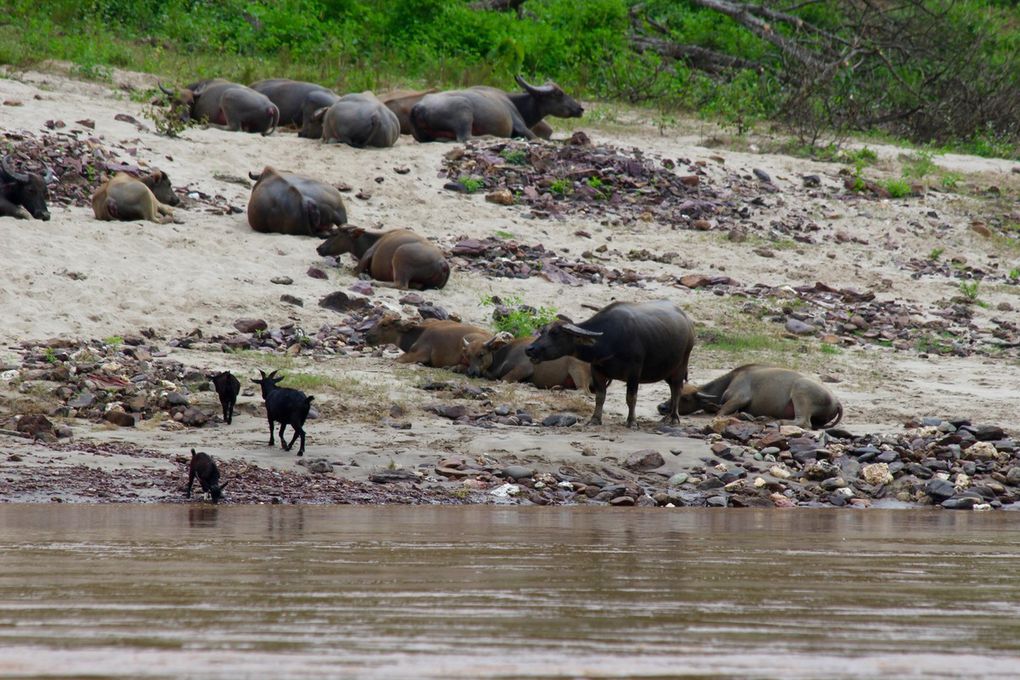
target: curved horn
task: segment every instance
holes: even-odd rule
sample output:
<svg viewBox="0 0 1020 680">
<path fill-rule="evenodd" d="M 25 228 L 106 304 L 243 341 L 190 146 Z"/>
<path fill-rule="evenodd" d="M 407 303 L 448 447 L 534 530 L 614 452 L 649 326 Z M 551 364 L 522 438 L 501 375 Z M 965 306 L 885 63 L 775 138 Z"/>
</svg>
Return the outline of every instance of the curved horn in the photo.
<svg viewBox="0 0 1020 680">
<path fill-rule="evenodd" d="M 717 401 L 720 398 L 716 395 L 712 395 L 701 391 L 695 393 L 696 398 L 706 401 L 713 402 Z"/>
<path fill-rule="evenodd" d="M 559 313 L 555 315 L 557 319 L 564 322 L 565 323 L 570 324 L 574 322 L 566 315 Z"/>
<path fill-rule="evenodd" d="M 157 81 L 158 86 L 161 91 L 170 96 L 176 96 L 176 93 L 172 90 L 167 89 L 161 82 Z"/>
<path fill-rule="evenodd" d="M 515 76 L 515 82 L 524 89 L 528 91 L 536 90 L 536 87 L 530 84 L 519 74 Z"/>
<path fill-rule="evenodd" d="M 599 337 L 603 335 L 603 333 L 588 330 L 580 327 L 572 323 L 567 323 L 563 325 L 563 329 L 570 334 L 585 337 Z"/>
<path fill-rule="evenodd" d="M 28 182 L 28 178 L 27 174 L 15 172 L 9 163 L 10 155 L 6 155 L 0 162 L 0 168 L 5 175 L 18 182 Z"/>
<path fill-rule="evenodd" d="M 257 174 L 250 171 L 249 171 L 248 175 L 250 179 L 257 181 L 261 179 L 261 173 Z"/>
</svg>

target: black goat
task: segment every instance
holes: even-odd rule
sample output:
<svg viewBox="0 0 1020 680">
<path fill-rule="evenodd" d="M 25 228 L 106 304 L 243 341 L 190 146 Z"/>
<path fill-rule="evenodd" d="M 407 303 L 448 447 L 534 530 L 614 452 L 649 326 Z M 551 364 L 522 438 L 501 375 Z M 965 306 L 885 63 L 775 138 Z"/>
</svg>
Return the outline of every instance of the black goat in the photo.
<svg viewBox="0 0 1020 680">
<path fill-rule="evenodd" d="M 197 476 L 203 491 L 209 493 L 213 503 L 217 503 L 223 496 L 222 491 L 230 481 L 219 484 L 220 473 L 211 456 L 204 452 L 197 452 L 192 447 L 191 452 L 192 456 L 189 467 L 189 476 L 186 497 L 191 498 L 193 484 Z"/>
<path fill-rule="evenodd" d="M 305 433 L 303 426 L 309 412 L 313 398 L 296 389 L 276 387 L 285 377 L 277 377 L 275 369 L 268 375 L 260 370 L 261 379 L 252 379 L 253 383 L 260 385 L 266 406 L 270 433 L 269 446 L 275 445 L 273 426 L 274 422 L 280 422 L 279 436 L 284 450 L 290 451 L 298 435 L 301 439 L 301 444 L 297 455 L 302 456 L 305 449 Z M 284 431 L 288 423 L 296 431 L 289 444 L 285 444 Z"/>
<path fill-rule="evenodd" d="M 231 424 L 233 412 L 240 389 L 240 381 L 228 371 L 224 371 L 214 375 L 211 374 L 206 377 L 213 383 L 223 410 L 223 419 L 227 424 Z"/>
</svg>

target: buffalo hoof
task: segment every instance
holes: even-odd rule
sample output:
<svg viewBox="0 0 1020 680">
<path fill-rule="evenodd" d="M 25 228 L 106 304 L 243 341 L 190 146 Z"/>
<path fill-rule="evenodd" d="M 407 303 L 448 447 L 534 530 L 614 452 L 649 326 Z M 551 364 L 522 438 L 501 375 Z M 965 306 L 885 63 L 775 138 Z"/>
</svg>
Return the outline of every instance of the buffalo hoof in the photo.
<svg viewBox="0 0 1020 680">
<path fill-rule="evenodd" d="M 679 424 L 680 420 L 678 416 L 667 416 L 662 418 L 661 422 L 665 424 L 674 425 Z"/>
<path fill-rule="evenodd" d="M 590 425 L 602 425 L 602 420 L 601 418 L 597 418 L 593 416 L 589 420 L 587 424 Z"/>
</svg>

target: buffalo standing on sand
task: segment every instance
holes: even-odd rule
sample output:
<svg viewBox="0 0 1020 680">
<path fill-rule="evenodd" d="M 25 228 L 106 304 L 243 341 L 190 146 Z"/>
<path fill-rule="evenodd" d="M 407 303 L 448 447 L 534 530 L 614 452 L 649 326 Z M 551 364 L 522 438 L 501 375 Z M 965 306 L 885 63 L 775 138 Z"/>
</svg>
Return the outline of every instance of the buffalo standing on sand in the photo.
<svg viewBox="0 0 1020 680">
<path fill-rule="evenodd" d="M 180 203 L 180 199 L 174 192 L 168 176 L 161 170 L 136 178 L 124 172 L 118 173 L 99 188 L 92 197 L 92 205 L 96 219 L 129 221 L 134 220 L 145 220 L 161 223 L 171 222 L 173 218 L 173 211 L 171 207 Z"/>
<path fill-rule="evenodd" d="M 481 86 L 426 95 L 411 110 L 411 121 L 415 139 L 422 143 L 441 139 L 455 139 L 462 143 L 472 136 L 489 135 L 500 137 L 524 137 L 533 140 L 537 135 L 530 129 L 548 115 L 562 117 L 581 117 L 584 108 L 554 83 L 534 87 L 518 75 L 516 81 L 525 91 L 509 93 L 496 88 Z"/>
<path fill-rule="evenodd" d="M 50 220 L 50 215 L 47 208 L 48 192 L 47 185 L 56 179 L 48 167 L 44 176 L 33 173 L 15 171 L 11 165 L 9 156 L 5 156 L 0 162 L 0 216 L 10 216 L 20 219 L 31 219 Z"/>
<path fill-rule="evenodd" d="M 351 253 L 358 259 L 356 274 L 368 272 L 375 281 L 392 282 L 395 287 L 402 289 L 442 289 L 448 281 L 450 268 L 442 252 L 433 244 L 421 235 L 405 229 L 378 231 L 348 225 L 340 228 L 338 233 L 318 246 L 317 253 L 324 256 Z"/>
<path fill-rule="evenodd" d="M 260 133 L 264 136 L 273 133 L 279 121 L 280 112 L 277 106 L 264 95 L 248 87 L 222 79 L 212 79 L 194 83 L 179 91 L 175 92 L 160 85 L 160 89 L 178 104 L 188 109 L 184 118 L 199 121 L 206 120 L 210 126 L 225 130 Z"/>
<path fill-rule="evenodd" d="M 300 175 L 279 171 L 267 165 L 260 175 L 249 173 L 250 178 L 256 181 L 248 204 L 247 215 L 249 224 L 256 232 L 317 236 L 324 237 L 331 233 L 335 225 L 345 224 L 347 220 L 346 210 L 340 193 L 336 188 L 319 181 Z"/>
<path fill-rule="evenodd" d="M 578 324 L 564 318 L 547 326 L 538 338 L 525 351 L 533 362 L 547 361 L 565 356 L 573 356 L 591 365 L 592 384 L 596 394 L 596 405 L 589 424 L 601 424 L 607 385 L 614 379 L 625 381 L 627 389 L 628 427 L 636 427 L 635 409 L 639 383 L 666 381 L 670 388 L 670 405 L 667 417 L 672 424 L 679 421 L 678 406 L 682 387 L 687 377 L 689 358 L 694 345 L 694 331 L 692 322 L 680 308 L 668 301 L 662 300 L 644 303 L 615 302 L 605 307 L 588 320 Z"/>
</svg>

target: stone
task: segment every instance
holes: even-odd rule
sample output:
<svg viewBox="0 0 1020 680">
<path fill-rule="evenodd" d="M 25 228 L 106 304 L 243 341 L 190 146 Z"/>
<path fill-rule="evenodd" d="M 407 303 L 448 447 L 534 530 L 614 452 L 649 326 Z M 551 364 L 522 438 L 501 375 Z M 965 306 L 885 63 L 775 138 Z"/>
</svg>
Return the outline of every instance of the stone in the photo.
<svg viewBox="0 0 1020 680">
<path fill-rule="evenodd" d="M 1004 455 L 996 449 L 994 445 L 989 442 L 983 441 L 978 441 L 966 449 L 963 453 L 964 458 L 968 460 L 994 460 Z"/>
<path fill-rule="evenodd" d="M 745 443 L 760 432 L 763 426 L 759 423 L 743 421 L 737 421 L 727 425 L 721 433 L 724 437 Z"/>
<path fill-rule="evenodd" d="M 209 420 L 209 416 L 198 408 L 188 407 L 183 412 L 181 422 L 186 425 L 194 427 L 200 427 L 206 424 Z"/>
<path fill-rule="evenodd" d="M 357 293 L 361 295 L 370 296 L 374 294 L 374 290 L 372 284 L 367 281 L 357 280 L 349 288 L 350 291 Z"/>
<path fill-rule="evenodd" d="M 873 463 L 865 465 L 861 468 L 861 475 L 867 484 L 878 485 L 887 484 L 893 482 L 893 476 L 889 471 L 889 467 L 887 463 Z"/>
<path fill-rule="evenodd" d="M 309 472 L 321 474 L 330 473 L 333 471 L 333 466 L 327 459 L 318 459 L 306 462 L 306 466 Z"/>
<path fill-rule="evenodd" d="M 296 296 L 288 294 L 284 294 L 280 296 L 280 301 L 295 306 L 303 307 L 304 303 L 302 299 Z"/>
<path fill-rule="evenodd" d="M 80 409 L 90 408 L 96 404 L 96 396 L 91 392 L 87 390 L 84 390 L 71 400 L 67 404 L 69 408 Z"/>
<path fill-rule="evenodd" d="M 28 414 L 20 417 L 17 422 L 16 429 L 17 431 L 31 436 L 37 438 L 44 434 L 52 434 L 54 430 L 52 422 L 42 414 Z"/>
<path fill-rule="evenodd" d="M 710 507 L 728 507 L 728 500 L 726 496 L 716 495 L 717 496 L 712 496 L 706 499 L 706 504 Z"/>
<path fill-rule="evenodd" d="M 928 481 L 924 486 L 924 490 L 927 495 L 932 498 L 934 503 L 940 503 L 952 497 L 956 494 L 956 489 L 954 485 L 947 480 L 937 477 Z"/>
<path fill-rule="evenodd" d="M 1005 476 L 1006 483 L 1015 486 L 1020 486 L 1020 466 L 1014 466 L 1010 467 Z"/>
<path fill-rule="evenodd" d="M 519 465 L 509 465 L 502 470 L 503 476 L 506 478 L 514 480 L 523 479 L 532 477 L 535 473 L 534 469 Z"/>
<path fill-rule="evenodd" d="M 554 414 L 549 416 L 548 416 L 542 421 L 542 425 L 546 427 L 569 427 L 577 423 L 577 417 L 572 414 Z"/>
<path fill-rule="evenodd" d="M 680 472 L 675 474 L 668 479 L 667 484 L 670 487 L 676 487 L 681 485 L 687 482 L 690 477 L 688 473 L 684 472 Z M 1020 472 L 1020 468 L 1014 468 L 1019 472 Z"/>
<path fill-rule="evenodd" d="M 324 280 L 328 279 L 328 275 L 322 270 L 316 267 L 310 267 L 306 272 L 307 276 L 312 278 Z"/>
<path fill-rule="evenodd" d="M 613 498 L 609 501 L 610 505 L 615 506 L 622 507 L 631 506 L 635 505 L 635 499 L 625 495 L 621 495 Z"/>
<path fill-rule="evenodd" d="M 279 285 L 293 285 L 293 279 L 288 276 L 276 276 L 271 279 L 271 283 Z"/>
<path fill-rule="evenodd" d="M 484 199 L 488 202 L 500 205 L 509 206 L 514 204 L 514 195 L 507 189 L 500 189 L 486 195 Z"/>
<path fill-rule="evenodd" d="M 189 403 L 187 397 L 179 392 L 169 392 L 165 398 L 167 403 L 171 406 L 187 406 Z"/>
<path fill-rule="evenodd" d="M 941 507 L 952 510 L 969 510 L 975 507 L 981 500 L 973 497 L 960 497 L 958 498 L 950 498 L 945 500 L 940 503 Z"/>
<path fill-rule="evenodd" d="M 786 322 L 785 327 L 787 331 L 796 335 L 809 335 L 815 333 L 816 330 L 814 326 L 794 318 L 789 318 Z"/>
<path fill-rule="evenodd" d="M 122 411 L 112 410 L 103 415 L 104 420 L 121 427 L 135 427 L 135 418 L 131 415 Z"/>
<path fill-rule="evenodd" d="M 267 322 L 261 319 L 239 319 L 234 322 L 233 327 L 242 333 L 255 333 L 261 331 L 265 331 L 269 328 Z"/>
<path fill-rule="evenodd" d="M 631 453 L 623 464 L 625 468 L 635 471 L 648 471 L 656 469 L 664 465 L 665 461 L 663 457 L 659 452 L 652 449 L 645 449 Z"/>
<path fill-rule="evenodd" d="M 419 476 L 415 472 L 405 469 L 396 469 L 381 471 L 369 475 L 369 481 L 379 484 L 385 484 L 403 482 L 415 482 L 419 481 Z"/>
<path fill-rule="evenodd" d="M 366 298 L 360 297 L 353 298 L 345 293 L 340 291 L 335 291 L 321 299 L 318 304 L 321 307 L 340 313 L 367 309 L 372 305 Z"/>
<path fill-rule="evenodd" d="M 784 468 L 779 465 L 774 465 L 769 469 L 769 473 L 774 477 L 781 479 L 788 479 L 793 475 L 790 471 Z"/>
</svg>

